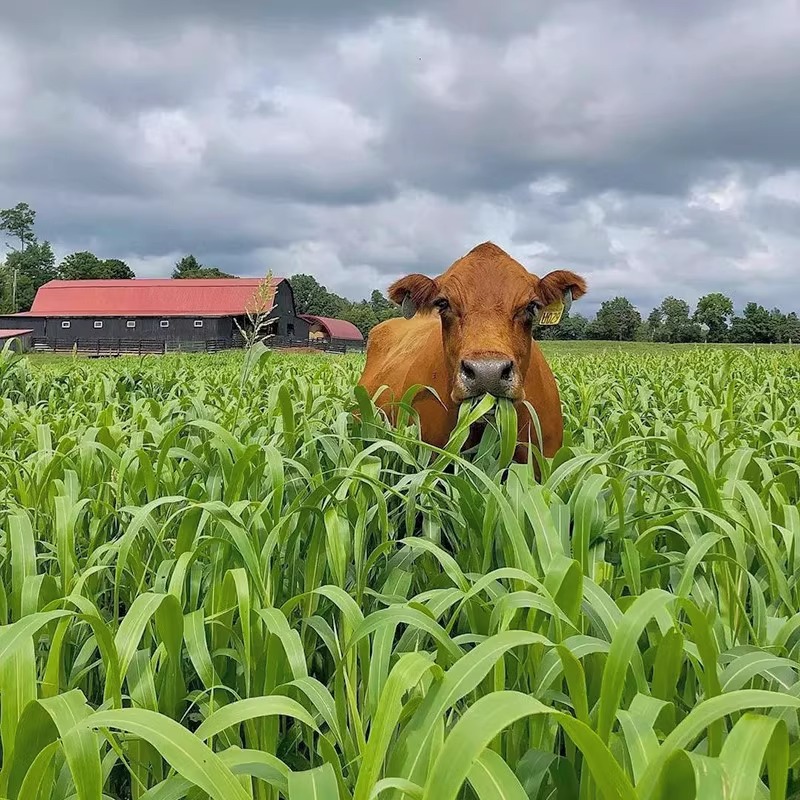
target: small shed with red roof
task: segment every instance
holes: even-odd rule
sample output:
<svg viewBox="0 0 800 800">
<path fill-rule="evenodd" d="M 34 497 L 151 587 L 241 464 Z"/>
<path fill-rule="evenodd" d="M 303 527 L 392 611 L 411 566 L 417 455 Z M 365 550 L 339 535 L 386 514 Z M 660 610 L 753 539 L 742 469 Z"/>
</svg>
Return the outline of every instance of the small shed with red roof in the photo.
<svg viewBox="0 0 800 800">
<path fill-rule="evenodd" d="M 7 346 L 16 351 L 24 351 L 30 349 L 31 337 L 34 331 L 31 329 L 0 329 L 0 351 L 4 350 Z"/>
<path fill-rule="evenodd" d="M 339 342 L 363 342 L 363 335 L 355 325 L 348 321 L 314 315 L 305 314 L 300 316 L 309 324 L 309 339 L 316 340 Z"/>
</svg>

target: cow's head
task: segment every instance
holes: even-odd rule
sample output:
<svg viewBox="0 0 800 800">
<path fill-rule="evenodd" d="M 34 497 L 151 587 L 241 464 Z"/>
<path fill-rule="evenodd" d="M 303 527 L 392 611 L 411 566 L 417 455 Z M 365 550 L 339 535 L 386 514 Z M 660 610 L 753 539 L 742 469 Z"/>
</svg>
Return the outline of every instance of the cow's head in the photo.
<svg viewBox="0 0 800 800">
<path fill-rule="evenodd" d="M 404 315 L 409 318 L 417 314 L 438 314 L 441 318 L 443 342 L 452 400 L 457 403 L 486 393 L 515 400 L 523 399 L 525 376 L 538 313 L 544 307 L 566 296 L 576 300 L 586 292 L 586 282 L 572 271 L 558 270 L 538 278 L 494 244 L 488 242 L 478 246 L 456 262 L 440 276 L 433 279 L 420 274 L 409 275 L 395 282 L 389 289 L 389 298 L 402 306 Z"/>
</svg>

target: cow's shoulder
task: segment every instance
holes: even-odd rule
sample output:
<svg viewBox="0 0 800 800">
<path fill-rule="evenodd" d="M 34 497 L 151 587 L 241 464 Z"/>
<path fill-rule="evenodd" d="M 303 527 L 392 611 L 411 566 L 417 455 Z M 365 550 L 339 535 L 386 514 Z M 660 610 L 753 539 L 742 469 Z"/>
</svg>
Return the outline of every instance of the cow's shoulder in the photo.
<svg viewBox="0 0 800 800">
<path fill-rule="evenodd" d="M 385 399 L 399 399 L 409 386 L 418 383 L 437 386 L 444 378 L 441 326 L 438 316 L 422 315 L 409 320 L 394 318 L 381 323 L 371 330 L 368 338 L 365 367 L 360 381 L 372 394 L 381 386 L 388 386 L 390 390 Z"/>
<path fill-rule="evenodd" d="M 390 344 L 393 339 L 402 334 L 402 326 L 397 324 L 407 321 L 397 318 L 391 318 L 379 323 L 370 330 L 367 339 L 367 349 L 379 350 L 383 346 Z"/>
<path fill-rule="evenodd" d="M 368 337 L 367 348 L 368 357 L 384 359 L 391 363 L 398 360 L 405 364 L 409 358 L 434 355 L 440 340 L 440 322 L 437 316 L 429 315 L 422 315 L 408 320 L 401 318 L 391 318 L 380 323 L 371 330 Z"/>
</svg>

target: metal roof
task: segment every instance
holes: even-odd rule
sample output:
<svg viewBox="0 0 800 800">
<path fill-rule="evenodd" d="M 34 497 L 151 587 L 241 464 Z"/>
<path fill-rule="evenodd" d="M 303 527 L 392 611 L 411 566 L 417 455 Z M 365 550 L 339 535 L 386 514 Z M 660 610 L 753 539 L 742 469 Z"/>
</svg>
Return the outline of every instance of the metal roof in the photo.
<svg viewBox="0 0 800 800">
<path fill-rule="evenodd" d="M 33 329 L 0 329 L 0 339 L 6 339 L 25 335 L 33 333 Z"/>
<path fill-rule="evenodd" d="M 357 341 L 362 341 L 363 337 L 359 329 L 353 324 L 347 321 L 331 318 L 305 314 L 297 316 L 311 323 L 317 323 L 327 331 L 330 338 Z"/>
<path fill-rule="evenodd" d="M 235 278 L 231 279 L 141 279 L 119 280 L 53 280 L 40 287 L 30 310 L 20 316 L 33 317 L 88 317 L 135 316 L 140 317 L 215 316 L 241 315 L 253 309 L 253 299 L 263 279 L 253 278 Z M 273 277 L 273 286 L 277 287 L 285 278 Z"/>
</svg>

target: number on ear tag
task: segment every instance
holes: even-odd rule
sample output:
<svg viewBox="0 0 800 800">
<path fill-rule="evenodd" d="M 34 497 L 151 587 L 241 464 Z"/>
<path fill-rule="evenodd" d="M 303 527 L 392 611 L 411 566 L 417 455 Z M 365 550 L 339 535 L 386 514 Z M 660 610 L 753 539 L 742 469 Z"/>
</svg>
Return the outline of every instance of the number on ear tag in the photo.
<svg viewBox="0 0 800 800">
<path fill-rule="evenodd" d="M 564 293 L 562 298 L 540 309 L 538 313 L 536 321 L 539 326 L 553 326 L 558 324 L 561 320 L 564 314 L 568 312 L 572 303 L 572 294 L 571 289 L 567 289 Z"/>
</svg>

